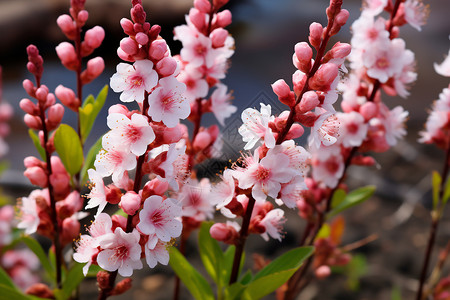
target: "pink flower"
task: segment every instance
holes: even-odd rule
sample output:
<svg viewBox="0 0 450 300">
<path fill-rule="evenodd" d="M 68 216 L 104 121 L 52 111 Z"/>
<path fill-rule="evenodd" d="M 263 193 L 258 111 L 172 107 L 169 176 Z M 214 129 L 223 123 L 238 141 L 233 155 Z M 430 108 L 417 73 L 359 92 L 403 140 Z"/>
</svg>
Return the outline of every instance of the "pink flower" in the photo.
<svg viewBox="0 0 450 300">
<path fill-rule="evenodd" d="M 188 117 L 190 113 L 190 105 L 188 99 L 183 96 L 183 95 L 186 90 L 186 84 L 179 82 L 174 76 L 170 76 L 161 79 L 159 82 L 159 86 L 149 95 L 149 110 L 148 112 L 153 121 L 159 122 L 162 121 L 166 126 L 171 128 L 176 126 L 179 122 L 179 119 L 184 119 Z"/>
<path fill-rule="evenodd" d="M 327 147 L 323 146 L 313 152 L 312 167 L 312 176 L 314 180 L 323 182 L 327 187 L 334 188 L 338 183 L 339 178 L 342 176 L 344 169 L 344 164 L 340 149 L 340 147 L 336 145 L 332 145 Z"/>
<path fill-rule="evenodd" d="M 348 113 L 338 113 L 337 117 L 340 123 L 339 132 L 339 136 L 338 141 L 344 146 L 349 148 L 352 147 L 356 147 L 360 146 L 366 137 L 368 126 L 365 122 L 364 117 L 360 114 L 354 111 Z"/>
<path fill-rule="evenodd" d="M 187 167 L 187 163 L 186 146 L 184 145 L 180 147 L 175 143 L 173 143 L 169 145 L 166 144 L 161 147 L 160 146 L 161 150 L 168 148 L 166 158 L 159 166 L 160 169 L 164 171 L 164 176 L 160 178 L 164 181 L 168 182 L 171 187 L 177 192 L 179 188 L 179 182 L 184 182 L 188 176 Z M 154 150 L 159 150 L 157 149 L 153 149 L 152 154 L 156 154 Z"/>
<path fill-rule="evenodd" d="M 389 44 L 385 45 L 381 48 L 376 45 L 374 45 L 366 50 L 363 56 L 363 61 L 364 65 L 367 69 L 367 75 L 374 79 L 378 79 L 381 83 L 385 83 L 389 78 L 401 72 L 404 66 L 405 55 L 409 50 L 405 50 L 405 43 L 403 39 L 397 38 L 392 40 Z"/>
<path fill-rule="evenodd" d="M 136 156 L 129 152 L 124 149 L 118 149 L 112 148 L 106 150 L 102 149 L 97 155 L 94 165 L 98 174 L 103 177 L 106 177 L 112 175 L 113 182 L 120 182 L 126 170 L 133 170 L 136 166 Z M 104 140 L 105 146 L 103 147 L 108 146 L 105 138 Z"/>
<path fill-rule="evenodd" d="M 83 268 L 83 273 L 85 277 L 88 272 L 89 268 L 93 261 L 93 257 L 99 252 L 97 245 L 94 238 L 88 235 L 81 235 L 78 241 L 76 241 L 76 251 L 73 255 L 74 260 L 80 263 L 87 263 Z"/>
<path fill-rule="evenodd" d="M 36 200 L 36 197 L 40 195 L 41 190 L 35 190 L 30 193 L 29 197 L 22 197 L 20 203 L 20 207 L 19 218 L 20 222 L 17 224 L 17 228 L 25 229 L 25 233 L 29 235 L 35 233 L 40 223 L 40 219 L 38 215 Z"/>
<path fill-rule="evenodd" d="M 311 129 L 311 133 L 308 139 L 310 148 L 313 146 L 317 148 L 322 144 L 328 146 L 334 144 L 337 140 L 338 133 L 339 129 L 339 122 L 336 116 L 333 114 L 317 107 L 316 112 L 322 113 L 316 121 Z"/>
<path fill-rule="evenodd" d="M 231 93 L 227 93 L 227 86 L 223 84 L 217 84 L 216 88 L 211 96 L 211 109 L 218 121 L 222 126 L 225 126 L 225 119 L 229 117 L 237 111 L 237 107 L 231 104 L 230 102 L 232 98 Z"/>
<path fill-rule="evenodd" d="M 382 45 L 389 45 L 389 32 L 386 30 L 385 21 L 384 19 L 380 17 L 375 21 L 373 15 L 368 13 L 364 10 L 360 17 L 352 24 L 352 28 L 353 36 L 351 42 L 354 48 L 366 49 L 375 45 L 379 46 Z"/>
<path fill-rule="evenodd" d="M 155 235 L 152 236 L 150 236 L 148 241 L 145 246 L 145 253 L 146 261 L 150 268 L 154 268 L 157 264 L 158 262 L 164 265 L 167 265 L 169 261 L 169 254 L 167 250 L 167 244 L 159 240 Z"/>
<path fill-rule="evenodd" d="M 212 218 L 214 210 L 210 201 L 211 190 L 211 186 L 209 181 L 207 178 L 203 178 L 200 182 L 194 179 L 191 179 L 186 182 L 181 189 L 178 195 L 178 199 L 182 206 L 182 216 L 191 217 L 199 221 L 203 221 L 209 218 Z"/>
<path fill-rule="evenodd" d="M 364 2 L 363 6 L 364 10 L 363 12 L 368 12 L 371 14 L 376 15 L 381 13 L 387 5 L 388 4 L 388 0 L 364 0 Z"/>
<path fill-rule="evenodd" d="M 135 229 L 130 233 L 124 232 L 122 228 L 117 227 L 114 232 L 103 235 L 100 239 L 99 245 L 103 250 L 98 253 L 97 262 L 101 268 L 110 272 L 118 270 L 118 273 L 122 276 L 127 277 L 132 275 L 134 269 L 141 269 L 143 266 L 141 260 L 141 247 L 139 243 L 140 237 L 139 232 Z"/>
<path fill-rule="evenodd" d="M 153 63 L 148 60 L 138 60 L 132 65 L 124 63 L 119 63 L 117 66 L 117 71 L 111 78 L 110 85 L 114 92 L 122 92 L 119 99 L 124 102 L 130 102 L 135 101 L 142 103 L 145 97 L 145 91 L 150 92 L 158 84 L 158 75 L 153 68 Z"/>
<path fill-rule="evenodd" d="M 421 26 L 425 25 L 427 17 L 429 12 L 428 7 L 424 5 L 421 1 L 415 0 L 407 0 L 402 4 L 404 5 L 404 9 L 405 19 L 411 26 L 419 31 L 421 31 Z"/>
<path fill-rule="evenodd" d="M 172 238 L 178 237 L 181 233 L 182 229 L 182 223 L 174 218 L 180 217 L 182 213 L 181 205 L 177 204 L 175 199 L 170 198 L 164 199 L 160 196 L 153 195 L 145 200 L 143 209 L 140 211 L 139 216 L 140 220 L 137 227 L 141 233 L 149 235 L 154 234 L 162 241 L 167 242 Z"/>
<path fill-rule="evenodd" d="M 9 244 L 12 240 L 12 235 L 11 233 L 13 224 L 14 216 L 14 210 L 13 206 L 9 205 L 4 205 L 6 206 L 0 207 L 0 248 L 4 246 Z"/>
<path fill-rule="evenodd" d="M 198 67 L 202 65 L 206 65 L 208 67 L 212 66 L 214 62 L 215 54 L 216 50 L 212 48 L 212 44 L 211 39 L 198 32 L 196 32 L 186 25 L 182 25 L 175 28 L 175 39 L 179 39 L 183 42 L 183 47 L 180 52 L 180 55 L 183 60 L 184 61 L 188 62 L 194 66 Z"/>
<path fill-rule="evenodd" d="M 382 118 L 376 118 L 371 120 L 370 123 L 371 126 L 383 126 L 385 131 L 385 138 L 387 143 L 391 146 L 396 145 L 398 139 L 399 139 L 406 135 L 405 123 L 407 119 L 409 113 L 400 106 L 395 107 L 394 109 L 390 110 L 384 105 L 380 106 L 380 110 Z"/>
<path fill-rule="evenodd" d="M 264 139 L 264 144 L 269 148 L 273 148 L 275 145 L 275 139 L 274 135 L 272 131 L 269 127 L 269 122 L 273 122 L 275 118 L 271 114 L 271 106 L 260 103 L 261 107 L 261 111 L 260 112 L 252 108 L 248 108 L 243 111 L 241 116 L 243 124 L 238 130 L 243 137 L 243 141 L 247 143 L 244 147 L 245 151 L 246 150 L 252 149 L 260 139 Z"/>
<path fill-rule="evenodd" d="M 276 199 L 281 188 L 281 184 L 289 182 L 295 175 L 296 172 L 289 167 L 290 160 L 286 154 L 280 153 L 274 154 L 269 151 L 266 156 L 259 161 L 258 150 L 257 148 L 253 157 L 247 157 L 245 161 L 246 164 L 246 168 L 237 173 L 238 174 L 239 187 L 243 189 L 252 188 L 252 195 L 256 201 L 264 201 L 269 196 Z"/>
<path fill-rule="evenodd" d="M 211 204 L 216 205 L 217 209 L 220 209 L 230 203 L 236 195 L 235 190 L 236 188 L 235 181 L 232 175 L 235 171 L 231 169 L 225 169 L 221 177 L 221 181 L 220 181 L 212 187 L 211 193 L 209 197 Z"/>
<path fill-rule="evenodd" d="M 148 144 L 152 143 L 155 138 L 155 134 L 146 117 L 140 114 L 136 113 L 131 116 L 131 121 L 125 114 L 116 113 L 112 113 L 108 115 L 107 121 L 108 127 L 113 130 L 106 134 L 103 139 L 108 143 L 112 145 L 123 145 L 138 157 L 142 155 L 146 152 Z"/>
<path fill-rule="evenodd" d="M 94 208 L 98 206 L 98 211 L 97 209 L 96 217 L 102 212 L 107 204 L 104 184 L 103 179 L 98 173 L 95 169 L 89 169 L 88 172 L 90 183 L 90 188 L 91 190 L 87 197 L 89 200 L 85 208 L 86 209 Z"/>
<path fill-rule="evenodd" d="M 269 236 L 275 239 L 278 239 L 281 243 L 282 235 L 282 229 L 283 229 L 282 225 L 286 222 L 286 218 L 284 216 L 284 211 L 280 209 L 273 209 L 267 213 L 261 221 L 260 224 L 264 226 L 266 230 L 267 231 L 260 235 L 263 237 L 265 241 L 269 241 Z"/>
<path fill-rule="evenodd" d="M 186 91 L 184 94 L 190 103 L 194 102 L 198 98 L 204 98 L 208 93 L 209 87 L 207 81 L 203 77 L 201 72 L 194 67 L 188 64 L 180 73 L 177 77 L 178 80 L 186 85 Z"/>
</svg>

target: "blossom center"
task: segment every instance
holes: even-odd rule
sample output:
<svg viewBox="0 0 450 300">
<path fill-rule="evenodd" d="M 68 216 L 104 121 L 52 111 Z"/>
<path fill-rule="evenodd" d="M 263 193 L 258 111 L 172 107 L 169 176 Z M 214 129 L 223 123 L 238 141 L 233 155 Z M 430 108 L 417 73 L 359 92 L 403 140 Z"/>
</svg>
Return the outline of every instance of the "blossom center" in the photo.
<svg viewBox="0 0 450 300">
<path fill-rule="evenodd" d="M 325 163 L 325 167 L 331 174 L 335 174 L 338 170 L 339 168 L 339 164 L 336 160 L 332 159 L 328 159 Z"/>
<path fill-rule="evenodd" d="M 140 87 L 143 83 L 143 78 L 140 76 L 135 75 L 130 78 L 130 84 L 134 87 Z"/>
<path fill-rule="evenodd" d="M 267 169 L 260 165 L 256 171 L 255 173 L 255 177 L 258 181 L 262 181 L 268 178 L 270 174 L 270 170 Z"/>
<path fill-rule="evenodd" d="M 383 58 L 379 58 L 376 62 L 376 64 L 377 68 L 384 69 L 388 68 L 389 66 L 389 60 L 384 57 Z"/>
</svg>

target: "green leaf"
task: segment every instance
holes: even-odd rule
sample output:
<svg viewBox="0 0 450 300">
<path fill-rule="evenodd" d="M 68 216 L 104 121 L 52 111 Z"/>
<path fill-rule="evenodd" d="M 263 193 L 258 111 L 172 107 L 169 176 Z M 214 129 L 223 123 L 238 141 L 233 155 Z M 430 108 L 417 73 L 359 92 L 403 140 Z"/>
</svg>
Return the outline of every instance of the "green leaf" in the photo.
<svg viewBox="0 0 450 300">
<path fill-rule="evenodd" d="M 87 277 L 96 277 L 98 272 L 103 271 L 103 270 L 100 266 L 92 264 L 89 268 L 88 272 L 86 276 Z"/>
<path fill-rule="evenodd" d="M 196 300 L 213 300 L 214 296 L 212 290 L 210 286 L 204 277 L 196 270 L 192 266 L 185 258 L 174 246 L 169 249 L 170 259 L 169 264 L 177 275 L 185 285 Z"/>
<path fill-rule="evenodd" d="M 445 205 L 448 201 L 450 198 L 450 178 L 449 178 L 446 183 L 445 187 L 444 194 L 442 201 L 443 201 L 443 205 Z"/>
<path fill-rule="evenodd" d="M 348 264 L 344 266 L 332 266 L 332 273 L 339 273 L 344 274 L 347 279 L 347 285 L 350 290 L 355 291 L 359 290 L 360 279 L 363 275 L 367 273 L 368 268 L 367 265 L 367 260 L 365 256 L 360 254 L 355 254 L 352 258 Z"/>
<path fill-rule="evenodd" d="M 235 247 L 236 246 L 232 245 L 227 248 L 227 249 L 224 254 L 223 266 L 224 266 L 221 271 L 221 282 L 223 286 L 227 286 L 230 280 L 232 266 L 234 258 L 235 251 Z M 243 263 L 241 260 L 241 264 L 243 265 Z"/>
<path fill-rule="evenodd" d="M 344 200 L 341 202 L 328 213 L 327 217 L 331 217 L 349 208 L 359 204 L 365 201 L 371 197 L 374 194 L 375 190 L 375 186 L 366 186 L 357 189 L 351 192 L 346 195 Z"/>
<path fill-rule="evenodd" d="M 433 210 L 436 209 L 439 203 L 439 191 L 442 180 L 441 177 L 437 171 L 433 171 L 432 174 L 432 186 L 433 204 Z"/>
<path fill-rule="evenodd" d="M 243 275 L 241 277 L 239 281 L 241 284 L 245 285 L 251 282 L 253 278 L 252 272 L 250 270 L 246 270 L 248 271 Z"/>
<path fill-rule="evenodd" d="M 68 271 L 64 281 L 63 284 L 62 292 L 64 297 L 64 299 L 68 299 L 71 297 L 72 293 L 78 286 L 83 280 L 85 277 L 82 270 L 85 264 L 75 263 L 73 267 Z"/>
<path fill-rule="evenodd" d="M 54 140 L 54 144 L 56 151 L 69 174 L 73 176 L 78 173 L 81 169 L 83 164 L 83 152 L 79 137 L 75 130 L 70 126 L 65 124 L 61 124 L 55 133 Z"/>
<path fill-rule="evenodd" d="M 0 284 L 11 287 L 12 288 L 17 290 L 17 288 L 12 280 L 3 268 L 0 265 Z"/>
<path fill-rule="evenodd" d="M 40 142 L 40 140 L 37 134 L 31 129 L 29 129 L 28 132 L 31 139 L 41 157 L 44 162 L 46 162 L 46 155 L 45 150 L 42 146 Z"/>
<path fill-rule="evenodd" d="M 31 251 L 33 251 L 38 258 L 42 266 L 46 272 L 49 277 L 53 279 L 55 278 L 55 271 L 51 265 L 51 264 L 48 258 L 40 244 L 34 239 L 28 236 L 23 236 L 21 239 L 27 246 Z"/>
<path fill-rule="evenodd" d="M 102 108 L 105 102 L 108 92 L 108 85 L 105 85 L 103 89 L 99 93 L 95 99 L 93 95 L 89 95 L 85 100 L 83 104 L 79 109 L 81 139 L 83 144 L 84 144 L 92 129 L 94 123 L 98 114 Z"/>
<path fill-rule="evenodd" d="M 49 300 L 47 299 L 38 297 L 24 294 L 20 291 L 9 286 L 0 283 L 0 300 L 10 300 L 14 299 L 15 300 Z"/>
<path fill-rule="evenodd" d="M 242 295 L 242 299 L 250 300 L 255 299 L 259 299 L 271 293 L 286 282 L 296 271 L 309 256 L 313 254 L 314 248 L 312 247 L 299 247 L 301 248 L 296 248 L 285 253 L 273 261 L 254 276 L 252 282 L 248 284 Z"/>
<path fill-rule="evenodd" d="M 285 253 L 274 260 L 260 271 L 254 276 L 253 282 L 256 280 L 268 275 L 282 271 L 294 268 L 296 269 L 300 267 L 304 260 L 308 258 L 314 251 L 314 247 L 300 247 L 291 250 Z"/>
<path fill-rule="evenodd" d="M 200 229 L 198 242 L 200 255 L 201 259 L 206 270 L 216 284 L 221 285 L 220 279 L 221 269 L 223 268 L 224 256 L 222 251 L 217 241 L 211 237 L 209 231 L 214 222 L 203 222 Z"/>
<path fill-rule="evenodd" d="M 329 224 L 325 223 L 324 223 L 318 233 L 315 239 L 318 240 L 316 239 L 322 238 L 326 238 L 330 237 L 331 233 L 331 229 Z"/>
<path fill-rule="evenodd" d="M 231 285 L 232 286 L 228 286 L 225 288 L 224 297 L 225 295 L 225 300 L 230 300 L 241 299 L 241 295 L 246 286 L 238 282 L 236 282 Z"/>
<path fill-rule="evenodd" d="M 334 193 L 331 202 L 331 208 L 333 209 L 336 207 L 344 201 L 347 194 L 344 189 L 337 189 Z"/>
<path fill-rule="evenodd" d="M 93 168 L 96 157 L 96 156 L 102 148 L 102 139 L 102 135 L 90 149 L 87 155 L 83 166 L 81 172 L 82 179 L 82 183 L 86 182 L 88 179 L 88 175 L 87 171 L 92 168 Z"/>
</svg>

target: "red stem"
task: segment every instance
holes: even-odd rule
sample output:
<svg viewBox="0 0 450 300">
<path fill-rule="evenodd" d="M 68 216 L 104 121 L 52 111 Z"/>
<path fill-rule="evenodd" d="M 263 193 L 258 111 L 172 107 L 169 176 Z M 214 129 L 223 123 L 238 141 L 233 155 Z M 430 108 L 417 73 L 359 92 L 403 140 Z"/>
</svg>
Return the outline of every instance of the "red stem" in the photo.
<svg viewBox="0 0 450 300">
<path fill-rule="evenodd" d="M 434 248 L 435 240 L 441 215 L 439 211 L 440 211 L 442 203 L 444 190 L 447 179 L 449 169 L 450 159 L 450 143 L 447 147 L 445 162 L 441 175 L 442 180 L 439 189 L 439 201 L 437 206 L 432 214 L 432 222 L 429 235 L 427 246 L 423 263 L 420 277 L 418 291 L 416 297 L 417 300 L 421 300 L 422 298 L 424 286 L 428 269 L 433 248 Z"/>
<path fill-rule="evenodd" d="M 60 228 L 58 222 L 58 218 L 56 208 L 56 202 L 53 189 L 50 178 L 52 174 L 51 158 L 51 154 L 48 150 L 47 146 L 49 137 L 49 133 L 45 121 L 45 110 L 43 106 L 39 100 L 40 117 L 42 125 L 43 137 L 43 147 L 45 151 L 46 160 L 48 189 L 50 201 L 51 218 L 54 229 L 53 243 L 55 248 L 56 264 L 56 282 L 58 289 L 62 289 L 62 249 L 60 241 Z M 36 76 L 36 85 L 39 89 L 40 85 L 40 77 Z"/>
</svg>

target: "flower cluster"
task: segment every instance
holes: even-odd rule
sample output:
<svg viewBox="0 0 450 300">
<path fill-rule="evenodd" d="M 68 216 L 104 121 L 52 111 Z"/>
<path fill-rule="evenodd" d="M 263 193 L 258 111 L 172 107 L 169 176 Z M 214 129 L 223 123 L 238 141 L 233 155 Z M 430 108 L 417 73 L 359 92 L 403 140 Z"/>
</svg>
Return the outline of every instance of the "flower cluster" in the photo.
<svg viewBox="0 0 450 300">
<path fill-rule="evenodd" d="M 12 116 L 13 114 L 13 110 L 11 105 L 6 102 L 2 102 L 2 69 L 0 65 L 0 157 L 2 157 L 8 152 L 9 148 L 7 144 L 4 140 L 5 137 L 9 134 L 10 130 L 8 123 L 7 123 Z"/>
<path fill-rule="evenodd" d="M 283 210 L 274 208 L 268 199 L 273 198 L 279 205 L 284 204 L 291 209 L 295 207 L 297 198 L 307 187 L 305 181 L 311 154 L 293 141 L 304 134 L 304 127 L 311 127 L 310 144 L 331 144 L 336 141 L 337 126 L 335 120 L 333 104 L 338 96 L 336 89 L 339 78 L 339 70 L 350 51 L 350 45 L 338 42 L 325 54 L 325 48 L 330 37 L 336 34 L 347 21 L 348 11 L 341 8 L 342 2 L 332 0 L 327 10 L 328 26 L 324 28 L 318 23 L 311 23 L 309 39 L 311 46 L 304 41 L 295 45 L 293 59 L 293 63 L 297 70 L 292 76 L 293 92 L 285 81 L 281 79 L 275 82 L 272 87 L 280 102 L 288 106 L 290 110 L 285 111 L 276 117 L 272 115 L 271 106 L 261 103 L 260 111 L 250 108 L 243 111 L 242 116 L 243 125 L 238 129 L 246 144 L 244 149 L 249 150 L 258 145 L 253 154 L 245 155 L 233 168 L 225 171 L 222 177 L 223 181 L 213 188 L 213 202 L 228 217 L 243 216 L 245 221 L 245 215 L 250 216 L 248 233 L 259 233 L 266 239 L 270 236 L 281 241 L 282 225 L 285 221 Z M 211 229 L 212 236 L 220 240 L 233 244 L 243 236 L 237 233 L 239 229 L 237 222 L 224 224 L 215 224 Z M 313 60 L 313 47 L 317 52 L 317 58 Z"/>
<path fill-rule="evenodd" d="M 141 258 L 145 257 L 148 265 L 152 268 L 158 263 L 168 264 L 167 246 L 171 244 L 171 240 L 181 235 L 181 206 L 179 201 L 166 196 L 169 190 L 177 190 L 186 177 L 187 165 L 185 146 L 180 146 L 179 142 L 184 134 L 184 129 L 179 123 L 179 119 L 185 119 L 190 113 L 190 102 L 184 95 L 187 86 L 176 78 L 178 74 L 178 63 L 172 56 L 165 40 L 159 36 L 161 28 L 145 21 L 146 17 L 141 1 L 133 1 L 131 12 L 132 20 L 122 18 L 121 25 L 128 36 L 121 41 L 118 51 L 119 57 L 134 64 L 120 63 L 117 67 L 117 72 L 111 77 L 110 86 L 116 92 L 121 92 L 120 99 L 124 103 L 136 101 L 140 110 L 130 110 L 124 105 L 114 105 L 109 108 L 107 122 L 110 131 L 102 137 L 102 149 L 98 154 L 94 163 L 95 169 L 88 170 L 91 187 L 86 208 L 98 207 L 94 222 L 88 229 L 90 235 L 82 235 L 78 241 L 74 259 L 79 262 L 87 263 L 84 268 L 85 275 L 93 262 L 105 270 L 118 273 L 123 276 L 131 276 L 134 269 L 142 268 Z M 111 217 L 103 212 L 107 203 L 118 204 L 123 212 Z M 102 291 L 110 296 L 113 292 L 111 286 Z M 112 184 L 106 185 L 103 180 L 111 175 Z M 145 176 L 149 176 L 142 188 L 141 183 Z M 129 174 L 133 169 L 135 173 L 134 181 Z"/>
</svg>

